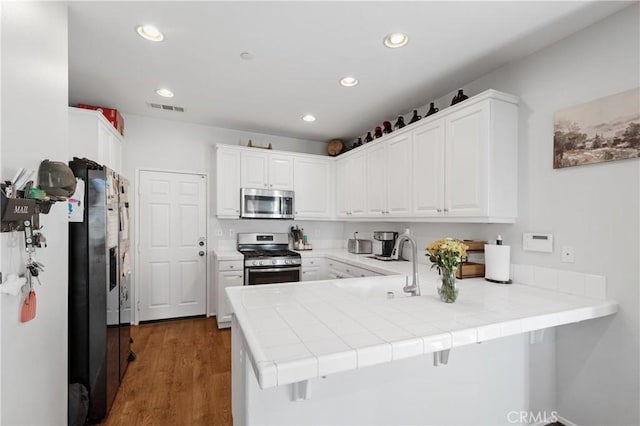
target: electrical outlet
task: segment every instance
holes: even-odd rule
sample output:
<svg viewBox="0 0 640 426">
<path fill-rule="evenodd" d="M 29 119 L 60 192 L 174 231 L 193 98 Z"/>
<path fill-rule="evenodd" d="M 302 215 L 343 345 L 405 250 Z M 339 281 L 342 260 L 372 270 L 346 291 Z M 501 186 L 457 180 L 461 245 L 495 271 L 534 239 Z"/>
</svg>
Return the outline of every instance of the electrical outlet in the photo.
<svg viewBox="0 0 640 426">
<path fill-rule="evenodd" d="M 215 236 L 220 237 L 224 236 L 223 235 L 223 233 L 222 229 L 216 229 L 215 232 Z"/>
<path fill-rule="evenodd" d="M 562 262 L 569 263 L 574 263 L 575 261 L 575 247 L 571 246 L 562 246 L 562 252 L 561 250 L 562 256 Z"/>
<path fill-rule="evenodd" d="M 229 229 L 229 235 L 230 237 L 234 237 L 236 236 L 236 232 L 235 229 Z"/>
</svg>

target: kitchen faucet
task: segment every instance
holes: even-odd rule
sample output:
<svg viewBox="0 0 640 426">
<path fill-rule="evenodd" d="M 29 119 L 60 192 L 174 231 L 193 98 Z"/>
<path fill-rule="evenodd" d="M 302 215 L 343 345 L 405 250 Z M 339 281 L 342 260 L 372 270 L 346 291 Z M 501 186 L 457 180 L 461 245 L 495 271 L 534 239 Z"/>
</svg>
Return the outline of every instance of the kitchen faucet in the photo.
<svg viewBox="0 0 640 426">
<path fill-rule="evenodd" d="M 396 243 L 392 252 L 392 258 L 397 260 L 400 256 L 399 249 L 403 244 L 406 241 L 410 243 L 412 247 L 412 273 L 413 277 L 411 286 L 407 283 L 402 290 L 406 293 L 409 293 L 413 296 L 420 296 L 420 292 L 418 275 L 417 266 L 417 244 L 415 240 L 412 236 L 407 233 L 404 233 L 398 237 Z"/>
</svg>

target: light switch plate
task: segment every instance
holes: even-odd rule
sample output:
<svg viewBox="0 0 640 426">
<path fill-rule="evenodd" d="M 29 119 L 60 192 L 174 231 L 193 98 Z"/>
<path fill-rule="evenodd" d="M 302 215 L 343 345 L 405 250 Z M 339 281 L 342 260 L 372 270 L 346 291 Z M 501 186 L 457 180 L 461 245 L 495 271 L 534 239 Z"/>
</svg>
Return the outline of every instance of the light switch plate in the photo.
<svg viewBox="0 0 640 426">
<path fill-rule="evenodd" d="M 553 252 L 553 234 L 535 233 L 523 233 L 523 250 L 528 251 L 533 251 L 551 253 Z"/>
</svg>

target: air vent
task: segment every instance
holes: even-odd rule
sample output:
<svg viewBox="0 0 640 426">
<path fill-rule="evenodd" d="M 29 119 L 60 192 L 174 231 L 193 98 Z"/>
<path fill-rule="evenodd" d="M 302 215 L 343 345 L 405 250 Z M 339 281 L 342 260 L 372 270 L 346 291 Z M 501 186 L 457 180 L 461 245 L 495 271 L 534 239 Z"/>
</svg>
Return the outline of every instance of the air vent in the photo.
<svg viewBox="0 0 640 426">
<path fill-rule="evenodd" d="M 148 107 L 154 109 L 164 110 L 166 111 L 185 112 L 184 107 L 175 106 L 162 104 L 147 102 Z"/>
</svg>

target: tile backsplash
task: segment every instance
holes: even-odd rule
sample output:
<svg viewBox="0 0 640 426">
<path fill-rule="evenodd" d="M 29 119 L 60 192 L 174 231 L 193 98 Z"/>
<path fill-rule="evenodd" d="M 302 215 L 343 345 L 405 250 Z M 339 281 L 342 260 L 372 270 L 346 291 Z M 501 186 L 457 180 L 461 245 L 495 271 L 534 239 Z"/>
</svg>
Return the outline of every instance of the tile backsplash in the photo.
<svg viewBox="0 0 640 426">
<path fill-rule="evenodd" d="M 602 300 L 606 300 L 606 277 L 602 276 L 535 266 L 518 264 L 512 264 L 511 276 L 514 281 L 519 283 L 548 289 L 570 294 L 579 295 Z"/>
</svg>

